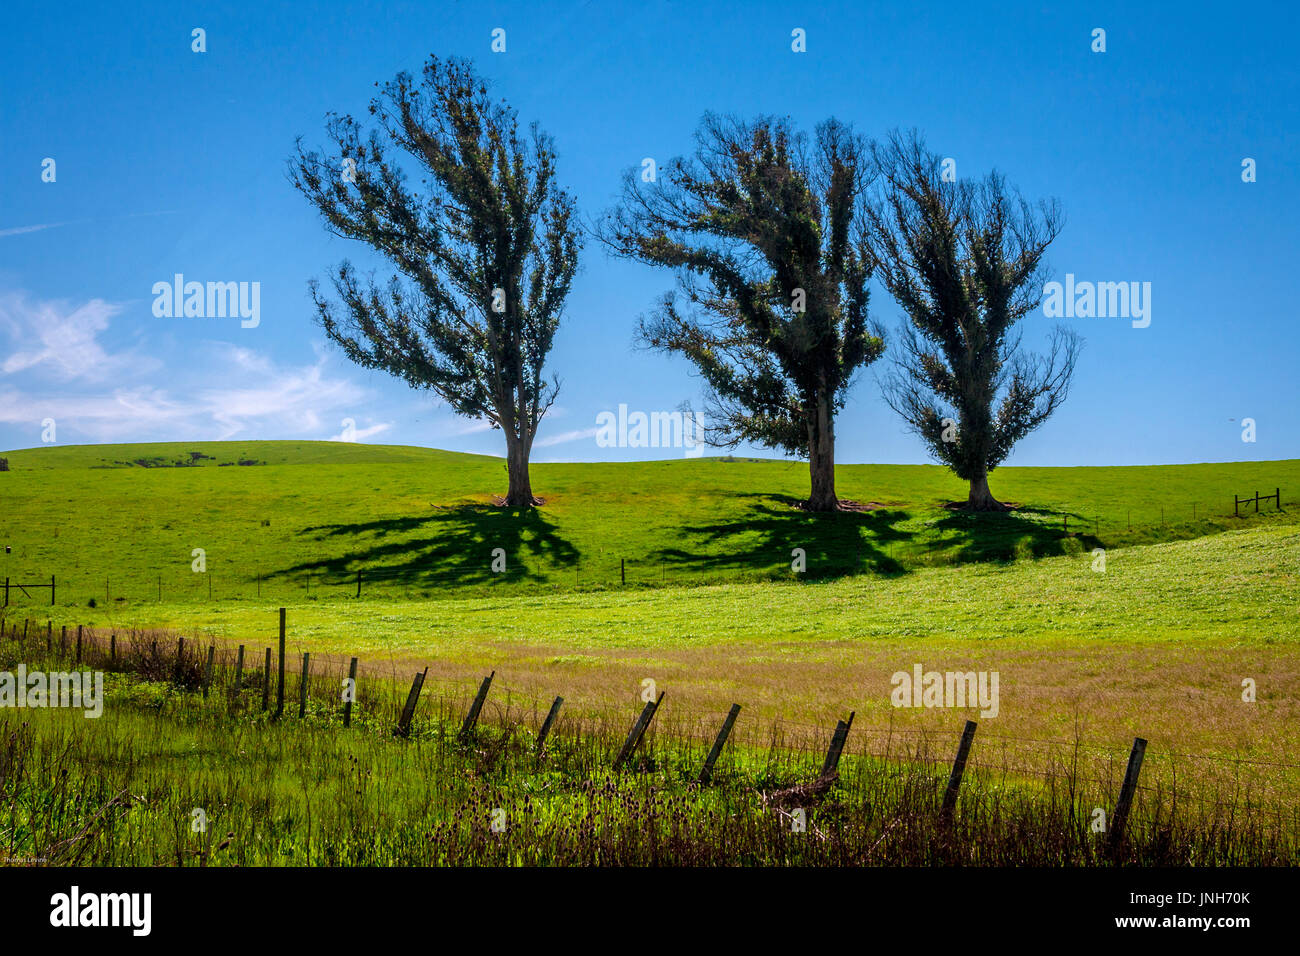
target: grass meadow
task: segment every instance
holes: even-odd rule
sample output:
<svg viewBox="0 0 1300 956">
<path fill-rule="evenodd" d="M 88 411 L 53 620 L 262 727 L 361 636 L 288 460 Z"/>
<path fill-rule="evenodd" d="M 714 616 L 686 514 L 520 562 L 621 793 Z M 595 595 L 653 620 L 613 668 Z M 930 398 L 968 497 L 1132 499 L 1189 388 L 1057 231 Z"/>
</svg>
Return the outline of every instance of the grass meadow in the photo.
<svg viewBox="0 0 1300 956">
<path fill-rule="evenodd" d="M 869 511 L 810 516 L 793 506 L 808 480 L 799 463 L 725 459 L 534 466 L 534 487 L 547 504 L 524 516 L 492 504 L 505 479 L 499 460 L 412 448 L 273 442 L 48 448 L 6 453 L 12 470 L 0 475 L 4 574 L 13 582 L 59 581 L 56 592 L 10 589 L 0 667 L 75 666 L 62 631 L 86 627 L 86 664 L 108 669 L 109 703 L 96 721 L 69 710 L 0 710 L 0 846 L 10 860 L 114 864 L 591 863 L 1295 863 L 1300 762 L 1300 625 L 1295 617 L 1300 529 L 1287 502 L 1300 461 L 1142 468 L 998 469 L 994 493 L 1021 506 L 1012 515 L 963 515 L 943 507 L 964 489 L 939 467 L 850 465 L 836 469 L 840 496 L 874 505 Z M 1000 673 L 999 714 L 891 706 L 891 675 L 914 668 Z M 1118 857 L 1103 854 L 1091 813 L 1112 807 L 1133 737 L 1149 740 L 1129 842 Z M 286 607 L 289 713 L 277 722 L 260 709 L 264 649 L 277 647 L 278 607 Z M 937 804 L 965 718 L 979 723 L 957 814 L 947 823 Z M 666 695 L 633 767 L 611 771 L 649 680 Z M 731 703 L 743 707 L 713 783 L 697 784 L 699 764 Z M 164 658 L 179 637 L 194 653 L 214 647 L 217 685 L 202 696 L 194 672 Z M 811 792 L 833 728 L 855 714 L 835 783 Z M 355 723 L 342 729 L 337 687 L 352 655 L 361 659 Z M 415 671 L 429 671 L 409 740 L 391 731 Z M 475 739 L 455 734 L 479 680 L 496 673 Z M 1233 518 L 1232 496 L 1278 488 L 1284 505 Z M 544 754 L 535 753 L 536 734 L 555 695 L 566 701 Z M 302 653 L 311 653 L 308 713 L 297 719 L 297 671 Z M 241 644 L 249 666 L 237 687 L 230 667 Z M 194 807 L 215 821 L 202 835 L 189 828 Z M 808 811 L 807 832 L 790 830 L 795 804 Z M 503 834 L 487 825 L 496 809 L 510 822 Z M 193 549 L 204 549 L 206 571 L 192 571 Z M 806 572 L 791 570 L 794 548 L 806 555 Z"/>
<path fill-rule="evenodd" d="M 951 815 L 942 808 L 949 742 L 896 728 L 886 740 L 859 733 L 830 776 L 819 773 L 825 742 L 779 722 L 734 734 L 707 783 L 698 778 L 709 740 L 682 714 L 665 713 L 621 771 L 611 769 L 630 715 L 616 711 L 565 713 L 539 748 L 539 712 L 524 699 L 492 708 L 468 736 L 460 725 L 468 696 L 432 689 L 407 735 L 393 736 L 401 695 L 393 681 L 365 680 L 350 727 L 343 727 L 331 679 L 344 671 L 319 664 L 306 688 L 290 680 L 290 706 L 274 720 L 254 671 L 236 679 L 226 654 L 208 677 L 202 647 L 170 653 L 172 642 L 157 632 L 124 635 L 108 649 L 101 634 L 86 635 L 80 665 L 69 643 L 14 632 L 12 625 L 0 642 L 0 662 L 56 669 L 98 667 L 110 670 L 103 717 L 90 720 L 74 709 L 0 711 L 0 846 L 9 864 L 174 866 L 357 865 L 1273 865 L 1295 862 L 1296 809 L 1270 802 L 1250 784 L 1214 797 L 1157 770 L 1140 789 L 1124 840 L 1113 845 L 1093 823 L 1112 804 L 1125 764 L 1077 742 L 1035 770 L 1020 765 L 994 740 L 980 743 L 966 769 L 960 800 Z"/>
</svg>

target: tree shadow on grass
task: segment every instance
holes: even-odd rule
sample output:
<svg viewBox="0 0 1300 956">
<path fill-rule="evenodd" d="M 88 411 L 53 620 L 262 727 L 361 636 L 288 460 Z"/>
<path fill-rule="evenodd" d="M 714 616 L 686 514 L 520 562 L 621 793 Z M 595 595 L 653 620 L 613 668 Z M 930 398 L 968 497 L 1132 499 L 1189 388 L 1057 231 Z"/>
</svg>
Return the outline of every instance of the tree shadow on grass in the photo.
<svg viewBox="0 0 1300 956">
<path fill-rule="evenodd" d="M 1085 533 L 1086 521 L 1081 515 L 1047 509 L 1017 506 L 1010 512 L 973 512 L 951 507 L 943 517 L 929 523 L 937 534 L 929 550 L 943 554 L 947 563 L 967 563 L 1048 557 L 1063 554 L 1071 547 L 1067 542 L 1075 539 L 1085 551 L 1099 543 L 1094 535 Z M 1077 530 L 1065 531 L 1066 517 L 1076 522 Z"/>
<path fill-rule="evenodd" d="M 890 545 L 905 543 L 912 535 L 895 527 L 910 516 L 904 510 L 882 507 L 874 510 L 819 513 L 801 510 L 802 500 L 788 495 L 750 493 L 735 496 L 754 502 L 740 518 L 714 523 L 685 526 L 680 530 L 685 546 L 662 549 L 654 557 L 673 563 L 676 568 L 707 572 L 791 572 L 797 549 L 802 549 L 807 568 L 799 575 L 804 578 L 826 578 L 866 572 L 890 575 L 903 574 L 904 568 L 890 553 Z"/>
<path fill-rule="evenodd" d="M 556 526 L 536 508 L 519 509 L 485 505 L 463 505 L 436 509 L 432 514 L 307 527 L 298 533 L 321 542 L 344 538 L 349 549 L 336 555 L 298 563 L 272 573 L 286 577 L 305 574 L 328 575 L 337 579 L 326 583 L 354 582 L 359 568 L 364 580 L 387 584 L 440 587 L 514 580 L 536 573 L 540 564 L 543 571 L 574 566 L 581 557 L 578 549 L 558 533 Z M 504 552 L 504 570 L 495 573 L 492 566 L 500 548 Z"/>
</svg>

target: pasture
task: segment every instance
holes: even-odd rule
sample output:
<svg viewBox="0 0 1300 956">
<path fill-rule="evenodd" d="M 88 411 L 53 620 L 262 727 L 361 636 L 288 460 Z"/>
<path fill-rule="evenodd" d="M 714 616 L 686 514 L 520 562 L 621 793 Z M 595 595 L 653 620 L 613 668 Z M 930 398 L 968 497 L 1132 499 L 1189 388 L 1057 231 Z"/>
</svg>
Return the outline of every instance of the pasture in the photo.
<svg viewBox="0 0 1300 956">
<path fill-rule="evenodd" d="M 310 652 L 317 719 L 268 724 L 255 705 L 231 710 L 228 693 L 201 702 L 159 675 L 110 674 L 112 705 L 91 730 L 61 711 L 32 712 L 8 759 L 34 767 L 66 750 L 98 797 L 149 783 L 164 804 L 189 801 L 179 770 L 192 757 L 235 807 L 260 802 L 285 815 L 274 846 L 241 829 L 228 862 L 648 862 L 646 846 L 613 848 L 672 804 L 690 820 L 743 818 L 744 832 L 693 841 L 666 829 L 680 862 L 721 862 L 729 843 L 750 845 L 753 862 L 1099 862 L 1078 821 L 1112 790 L 1134 736 L 1149 740 L 1136 860 L 1203 862 L 1293 860 L 1300 743 L 1300 627 L 1295 618 L 1300 531 L 1286 502 L 1300 461 L 1144 468 L 998 469 L 994 493 L 1023 507 L 1010 515 L 965 516 L 943 507 L 964 489 L 938 467 L 842 466 L 838 493 L 875 508 L 818 517 L 793 507 L 807 476 L 798 463 L 726 459 L 534 466 L 534 486 L 547 505 L 523 516 L 491 503 L 505 483 L 499 460 L 410 448 L 278 442 L 39 449 L 7 453 L 13 470 L 1 476 L 5 575 L 16 581 L 58 580 L 56 603 L 12 590 L 7 625 L 90 627 L 128 642 L 184 637 L 229 661 L 240 644 L 255 662 L 277 641 L 277 607 L 286 607 L 289 672 Z M 791 847 L 764 815 L 772 791 L 808 779 L 834 725 L 854 711 L 840 789 L 826 797 L 829 848 Z M 967 717 L 979 721 L 966 843 L 885 837 L 901 813 L 932 818 L 934 790 Z M 999 673 L 999 712 L 891 706 L 893 674 L 924 669 Z M 85 851 L 103 863 L 204 859 L 157 807 L 120 818 L 150 821 Z M 580 788 L 510 852 L 480 835 L 463 814 Z M 609 758 L 639 708 L 645 680 L 667 694 L 642 774 L 608 775 Z M 722 790 L 693 790 L 690 772 L 732 702 L 741 705 Z M 360 684 L 381 700 L 342 738 L 329 700 L 350 656 L 361 659 Z M 447 734 L 479 680 L 495 670 L 481 747 L 464 748 Z M 422 668 L 430 677 L 412 741 L 392 741 L 386 713 Z M 529 761 L 527 743 L 556 694 L 565 698 L 554 766 Z M 331 796 L 340 766 L 384 776 L 373 803 Z M 42 819 L 48 846 L 67 839 L 100 806 L 91 798 Z M 1283 510 L 1233 518 L 1232 496 L 1282 487 Z M 642 808 L 598 837 L 578 823 L 605 801 Z M 1017 820 L 1030 832 L 1072 833 L 1032 851 L 997 828 Z M 323 813 L 332 850 L 295 827 L 303 812 Z M 91 785 L 108 754 L 122 755 L 127 770 Z M 451 774 L 445 794 L 418 768 L 430 760 Z M 400 818 L 385 851 L 365 852 L 387 825 Z M 1214 822 L 1228 812 L 1247 829 L 1223 836 Z M 0 643 L 7 662 L 41 648 Z M 412 847 L 426 824 L 442 849 Z M 1189 817 L 1162 817 L 1173 795 Z M 804 550 L 807 571 L 791 569 L 793 549 Z M 193 548 L 204 549 L 206 570 L 192 571 Z M 431 800 L 443 809 L 423 820 L 417 808 Z"/>
</svg>

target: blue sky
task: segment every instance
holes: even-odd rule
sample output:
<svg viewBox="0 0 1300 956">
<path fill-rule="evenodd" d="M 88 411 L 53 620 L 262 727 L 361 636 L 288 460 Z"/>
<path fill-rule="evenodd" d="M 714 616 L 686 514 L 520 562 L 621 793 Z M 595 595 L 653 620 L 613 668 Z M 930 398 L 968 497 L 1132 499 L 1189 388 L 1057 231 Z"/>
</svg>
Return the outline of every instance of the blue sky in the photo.
<svg viewBox="0 0 1300 956">
<path fill-rule="evenodd" d="M 590 217 L 613 201 L 623 169 L 685 153 L 703 111 L 787 114 L 805 129 L 832 115 L 873 136 L 916 125 L 964 177 L 999 168 L 1027 197 L 1058 197 L 1068 220 L 1047 258 L 1056 279 L 1151 282 L 1151 325 L 1138 330 L 1125 318 L 1066 319 L 1086 340 L 1069 403 L 1015 451 L 1009 465 L 1132 464 L 1300 457 L 1295 289 L 1300 187 L 1296 18 L 1287 6 L 1075 4 L 974 4 L 760 3 L 349 3 L 180 5 L 24 4 L 8 11 L 0 48 L 0 144 L 0 449 L 40 445 L 43 419 L 54 418 L 58 443 L 336 437 L 350 418 L 360 440 L 502 454 L 501 437 L 384 375 L 351 367 L 314 325 L 305 284 L 345 256 L 360 266 L 381 265 L 361 247 L 326 235 L 316 215 L 285 180 L 295 136 L 320 145 L 328 110 L 363 116 L 375 83 L 418 68 L 430 53 L 469 57 L 526 121 L 537 120 L 556 140 L 562 181 Z M 609 257 L 589 240 L 550 365 L 565 384 L 534 450 L 534 461 L 678 457 L 682 451 L 598 448 L 595 416 L 622 403 L 647 412 L 701 404 L 700 384 L 681 359 L 633 350 L 634 323 L 673 282 L 668 274 Z M 863 373 L 837 426 L 839 462 L 922 462 L 926 453 L 881 401 L 874 371 Z M 260 325 L 243 329 L 238 319 L 154 317 L 152 286 L 178 272 L 193 280 L 260 282 Z M 1024 322 L 1026 347 L 1041 344 L 1054 321 L 1036 313 Z M 900 323 L 899 309 L 878 289 L 872 312 L 891 329 Z M 191 52 L 191 29 L 206 30 L 207 53 Z M 506 53 L 490 52 L 491 31 L 506 29 Z M 792 29 L 806 30 L 807 53 L 791 51 Z M 1243 158 L 1257 161 L 1257 182 L 1242 182 Z M 1256 420 L 1256 442 L 1242 442 L 1242 418 Z M 1096 27 L 1106 29 L 1106 53 L 1091 52 Z M 56 160 L 56 181 L 42 182 L 44 158 Z"/>
</svg>

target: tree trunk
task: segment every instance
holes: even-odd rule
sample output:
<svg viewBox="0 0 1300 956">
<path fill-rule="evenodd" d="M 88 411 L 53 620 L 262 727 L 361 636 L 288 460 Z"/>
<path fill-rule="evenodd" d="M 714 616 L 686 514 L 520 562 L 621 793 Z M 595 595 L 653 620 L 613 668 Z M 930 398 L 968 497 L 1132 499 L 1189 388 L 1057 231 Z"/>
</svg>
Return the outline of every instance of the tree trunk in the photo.
<svg viewBox="0 0 1300 956">
<path fill-rule="evenodd" d="M 974 511 L 1005 511 L 1010 510 L 1006 505 L 994 499 L 988 486 L 987 471 L 981 468 L 976 476 L 971 479 L 966 509 Z"/>
<path fill-rule="evenodd" d="M 839 503 L 835 492 L 833 419 L 830 408 L 829 399 L 819 398 L 815 421 L 809 423 L 809 456 L 811 491 L 807 506 L 808 510 L 822 512 L 839 510 Z"/>
<path fill-rule="evenodd" d="M 505 504 L 510 507 L 531 507 L 538 503 L 532 492 L 529 471 L 529 448 L 527 443 L 520 439 L 507 439 L 507 446 L 508 489 Z"/>
</svg>

